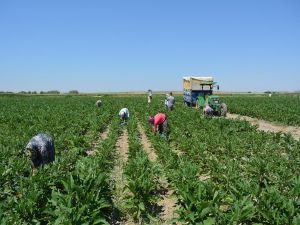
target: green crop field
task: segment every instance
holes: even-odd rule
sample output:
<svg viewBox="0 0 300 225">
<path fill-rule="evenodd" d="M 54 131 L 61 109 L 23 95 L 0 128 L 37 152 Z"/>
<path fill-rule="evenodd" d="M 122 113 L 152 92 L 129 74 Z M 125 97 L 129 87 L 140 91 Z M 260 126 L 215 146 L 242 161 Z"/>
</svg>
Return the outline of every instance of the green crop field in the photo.
<svg viewBox="0 0 300 225">
<path fill-rule="evenodd" d="M 169 136 L 167 140 L 152 133 L 147 121 L 149 115 L 164 111 L 163 97 L 154 96 L 153 103 L 147 104 L 146 96 L 102 97 L 103 107 L 99 108 L 95 106 L 97 98 L 86 96 L 0 96 L 0 224 L 110 224 L 131 217 L 136 224 L 162 224 L 161 213 L 157 212 L 157 205 L 162 196 L 160 180 L 163 175 L 169 183 L 167 188 L 172 191 L 177 200 L 177 209 L 174 216 L 174 222 L 178 221 L 182 224 L 197 224 L 201 225 L 218 224 L 270 224 L 300 224 L 300 142 L 295 140 L 289 135 L 261 132 L 245 121 L 221 118 L 205 119 L 196 109 L 184 107 L 179 96 L 174 111 L 167 112 L 169 124 Z M 228 104 L 230 111 L 251 116 L 292 124 L 300 125 L 299 97 L 280 97 L 274 96 L 270 98 L 260 97 L 225 97 L 224 101 Z M 36 176 L 32 176 L 29 161 L 23 153 L 24 147 L 33 136 L 41 132 L 50 133 L 54 140 L 56 151 L 55 162 L 40 168 Z M 116 142 L 125 129 L 128 133 L 128 159 L 121 172 L 126 180 L 123 190 L 122 202 L 117 204 L 115 200 L 117 183 L 113 178 L 114 168 L 118 161 Z M 157 156 L 156 161 L 151 161 L 145 151 L 138 128 L 140 124 L 145 131 Z M 117 114 L 122 107 L 127 107 L 131 113 L 127 126 L 122 126 Z M 108 137 L 95 145 L 96 139 L 109 127 Z M 96 154 L 90 156 L 85 152 L 95 147 Z M 283 108 L 282 104 L 290 107 Z"/>
<path fill-rule="evenodd" d="M 300 125 L 300 94 L 279 95 L 272 95 L 272 97 L 268 97 L 268 95 L 258 96 L 250 96 L 252 95 L 244 96 L 238 96 L 222 97 L 223 101 L 228 105 L 230 112 L 253 117 L 270 121 L 278 122 L 289 125 Z"/>
</svg>

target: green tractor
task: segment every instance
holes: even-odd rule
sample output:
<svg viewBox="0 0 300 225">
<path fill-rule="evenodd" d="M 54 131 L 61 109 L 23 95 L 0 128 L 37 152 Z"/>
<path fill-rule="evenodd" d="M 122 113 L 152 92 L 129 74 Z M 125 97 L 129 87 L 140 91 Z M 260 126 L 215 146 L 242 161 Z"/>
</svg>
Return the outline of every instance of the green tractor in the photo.
<svg viewBox="0 0 300 225">
<path fill-rule="evenodd" d="M 206 103 L 213 109 L 213 115 L 218 116 L 222 116 L 226 117 L 227 111 L 227 106 L 226 104 L 221 102 L 219 96 L 213 95 L 208 95 L 206 96 L 198 96 L 197 100 L 198 100 L 199 103 L 198 108 L 203 109 Z M 205 99 L 206 97 L 206 101 Z"/>
<path fill-rule="evenodd" d="M 227 113 L 227 108 L 226 104 L 221 102 L 219 96 L 217 96 L 213 95 L 213 88 L 216 87 L 219 89 L 219 86 L 214 82 L 212 77 L 184 77 L 183 80 L 184 91 L 183 96 L 184 100 L 184 104 L 188 106 L 195 106 L 201 110 L 202 110 L 207 104 L 212 108 L 213 112 L 212 114 L 216 116 L 223 116 L 225 117 Z"/>
</svg>

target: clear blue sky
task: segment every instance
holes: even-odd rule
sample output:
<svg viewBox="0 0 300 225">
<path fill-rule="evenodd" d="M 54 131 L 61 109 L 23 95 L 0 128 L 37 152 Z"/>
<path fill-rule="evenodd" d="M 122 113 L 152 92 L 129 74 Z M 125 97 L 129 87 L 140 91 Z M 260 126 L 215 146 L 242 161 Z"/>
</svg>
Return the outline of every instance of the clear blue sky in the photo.
<svg viewBox="0 0 300 225">
<path fill-rule="evenodd" d="M 75 89 L 84 92 L 107 91 L 137 91 L 150 89 L 157 90 L 182 90 L 182 75 L 213 75 L 220 85 L 221 90 L 228 91 L 300 90 L 300 0 L 294 0 L 189 0 L 185 1 L 165 0 L 93 0 L 82 1 L 76 0 L 19 0 L 0 0 L 0 91 L 37 91 L 58 90 L 63 92 Z"/>
</svg>

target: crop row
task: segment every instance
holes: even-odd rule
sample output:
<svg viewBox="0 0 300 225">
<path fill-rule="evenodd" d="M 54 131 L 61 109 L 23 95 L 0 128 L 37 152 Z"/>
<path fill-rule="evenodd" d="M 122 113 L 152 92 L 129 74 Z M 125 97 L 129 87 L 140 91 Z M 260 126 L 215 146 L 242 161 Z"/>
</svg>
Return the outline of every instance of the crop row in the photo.
<svg viewBox="0 0 300 225">
<path fill-rule="evenodd" d="M 155 97 L 149 105 L 144 97 L 104 97 L 102 108 L 94 107 L 94 98 L 84 97 L 55 98 L 51 97 L 4 97 L 0 99 L 2 107 L 0 111 L 1 127 L 0 139 L 1 143 L 0 160 L 1 185 L 0 190 L 0 224 L 106 224 L 114 219 L 113 210 L 132 216 L 137 223 L 152 223 L 158 215 L 153 211 L 159 199 L 159 179 L 162 173 L 166 175 L 168 181 L 178 200 L 178 218 L 182 223 L 196 224 L 298 224 L 300 220 L 300 175 L 298 169 L 300 165 L 300 144 L 289 135 L 277 134 L 270 134 L 258 131 L 246 121 L 218 118 L 207 119 L 202 117 L 199 111 L 177 104 L 174 111 L 167 112 L 170 131 L 168 141 L 153 134 L 146 118 L 158 112 L 164 112 L 163 97 Z M 27 142 L 32 136 L 41 131 L 50 133 L 54 137 L 57 153 L 56 161 L 40 170 L 36 177 L 29 176 L 29 164 L 21 152 Z M 117 210 L 112 199 L 115 192 L 111 174 L 117 158 L 116 143 L 123 130 L 128 130 L 129 153 L 127 162 L 123 168 L 123 174 L 127 181 L 124 188 L 123 204 Z M 157 162 L 150 162 L 141 144 L 137 127 L 138 122 L 142 124 L 158 156 Z M 87 156 L 85 151 L 93 147 L 92 142 L 110 124 L 108 138 L 95 147 L 96 155 Z M 128 107 L 131 113 L 127 126 L 122 128 L 116 113 L 122 107 Z"/>
<path fill-rule="evenodd" d="M 1 116 L 6 119 L 2 121 L 1 146 L 0 158 L 1 164 L 0 215 L 1 224 L 45 224 L 49 223 L 58 224 L 64 223 L 81 224 L 92 219 L 96 223 L 101 223 L 108 218 L 108 213 L 104 211 L 109 207 L 109 196 L 107 168 L 111 161 L 112 150 L 115 146 L 115 141 L 118 135 L 118 126 L 114 125 L 107 140 L 100 147 L 102 152 L 101 157 L 86 157 L 85 151 L 91 147 L 92 140 L 96 138 L 97 134 L 107 126 L 107 122 L 112 118 L 112 113 L 115 109 L 109 106 L 102 110 L 94 107 L 94 100 L 86 98 L 28 98 L 16 97 L 12 99 L 1 98 L 1 104 L 6 107 L 1 108 Z M 28 140 L 38 132 L 46 132 L 51 134 L 55 141 L 56 147 L 56 162 L 45 166 L 35 177 L 29 176 L 30 166 L 22 152 Z"/>
<path fill-rule="evenodd" d="M 283 123 L 289 125 L 300 125 L 300 95 L 273 95 L 272 97 L 262 96 L 238 96 L 222 97 L 222 99 L 228 106 L 230 112 L 262 119 L 269 121 L 273 121 Z"/>
<path fill-rule="evenodd" d="M 182 107 L 178 105 L 174 112 L 167 112 L 171 131 L 168 143 L 148 133 L 172 184 L 178 196 L 180 207 L 179 214 L 182 221 L 191 223 L 242 224 L 298 224 L 300 212 L 299 198 L 300 176 L 298 169 L 300 162 L 300 145 L 290 135 L 268 134 L 258 131 L 248 123 L 244 121 L 229 120 L 221 118 L 205 119 L 196 110 Z M 141 108 L 140 120 L 146 121 L 147 115 L 164 110 L 161 102 L 157 100 L 147 112 Z M 145 128 L 149 130 L 149 126 L 144 122 Z"/>
</svg>

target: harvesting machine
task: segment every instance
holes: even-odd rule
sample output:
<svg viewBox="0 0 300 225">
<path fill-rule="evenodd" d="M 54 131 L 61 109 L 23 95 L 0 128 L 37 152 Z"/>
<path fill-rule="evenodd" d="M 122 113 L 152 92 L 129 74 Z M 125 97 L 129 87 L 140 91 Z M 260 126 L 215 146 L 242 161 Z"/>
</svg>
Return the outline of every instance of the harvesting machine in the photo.
<svg viewBox="0 0 300 225">
<path fill-rule="evenodd" d="M 189 76 L 187 77 L 183 77 L 183 88 L 184 86 L 183 94 L 184 104 L 188 106 L 196 106 L 196 108 L 204 109 L 202 108 L 207 104 L 213 109 L 214 115 L 221 116 L 226 116 L 227 112 L 227 108 L 226 104 L 221 102 L 219 96 L 213 95 L 213 88 L 217 88 L 218 91 L 219 89 L 219 85 L 218 85 L 214 82 L 212 77 L 203 77 Z"/>
</svg>

